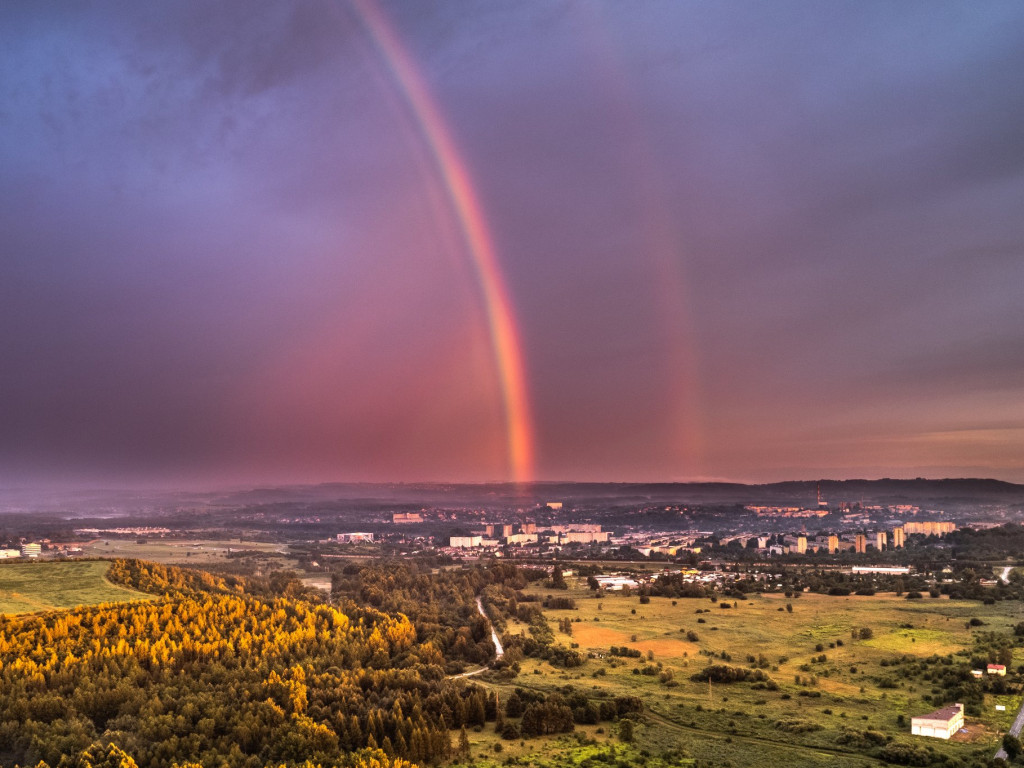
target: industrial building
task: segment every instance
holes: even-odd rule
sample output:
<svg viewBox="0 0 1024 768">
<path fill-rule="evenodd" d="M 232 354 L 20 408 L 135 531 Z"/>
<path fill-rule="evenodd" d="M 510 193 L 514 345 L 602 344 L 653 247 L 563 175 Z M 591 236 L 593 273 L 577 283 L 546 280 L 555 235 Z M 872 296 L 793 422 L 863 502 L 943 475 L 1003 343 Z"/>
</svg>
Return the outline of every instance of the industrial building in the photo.
<svg viewBox="0 0 1024 768">
<path fill-rule="evenodd" d="M 912 734 L 943 739 L 948 739 L 962 728 L 964 724 L 964 708 L 963 704 L 959 703 L 947 706 L 928 714 L 912 718 Z"/>
</svg>

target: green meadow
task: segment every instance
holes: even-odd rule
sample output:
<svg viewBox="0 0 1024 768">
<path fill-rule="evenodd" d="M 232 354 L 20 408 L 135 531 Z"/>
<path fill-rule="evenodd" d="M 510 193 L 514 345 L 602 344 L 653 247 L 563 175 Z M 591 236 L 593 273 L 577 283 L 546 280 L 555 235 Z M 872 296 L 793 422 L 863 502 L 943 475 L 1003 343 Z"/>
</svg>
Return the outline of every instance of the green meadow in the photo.
<svg viewBox="0 0 1024 768">
<path fill-rule="evenodd" d="M 931 687 L 930 674 L 902 675 L 893 660 L 930 660 L 941 671 L 941 658 L 954 653 L 953 665 L 967 664 L 969 657 L 954 655 L 973 648 L 975 632 L 1007 631 L 1024 619 L 1019 604 L 928 599 L 910 600 L 890 595 L 836 597 L 806 593 L 790 599 L 780 595 L 755 595 L 740 601 L 652 597 L 645 605 L 639 597 L 610 593 L 597 597 L 578 582 L 564 596 L 575 598 L 577 609 L 544 611 L 557 642 L 589 653 L 584 666 L 565 669 L 537 659 L 522 659 L 520 676 L 510 682 L 477 679 L 506 696 L 516 687 L 551 692 L 568 685 L 592 697 L 631 695 L 642 697 L 647 711 L 630 748 L 657 755 L 668 752 L 680 766 L 694 760 L 713 765 L 762 766 L 860 766 L 885 764 L 869 754 L 886 742 L 905 743 L 951 759 L 951 764 L 973 765 L 990 758 L 1021 703 L 1020 695 L 986 695 L 978 715 L 967 717 L 968 732 L 949 742 L 910 736 L 910 717 L 935 710 L 941 689 Z M 549 748 L 540 739 L 502 743 L 500 754 L 493 750 L 502 740 L 487 730 L 469 735 L 476 759 L 542 765 Z M 560 737 L 566 763 L 619 742 L 612 724 L 599 729 L 589 725 L 575 738 Z M 771 682 L 708 683 L 690 679 L 710 664 L 761 669 Z M 610 656 L 611 646 L 634 648 L 641 658 Z M 572 635 L 559 630 L 559 619 L 571 618 Z M 526 625 L 510 622 L 507 632 L 528 632 Z M 541 598 L 553 591 L 537 588 L 531 591 Z M 1012 666 L 1024 661 L 1017 648 Z"/>
<path fill-rule="evenodd" d="M 7 614 L 27 613 L 107 602 L 122 602 L 132 600 L 149 599 L 151 596 L 109 583 L 105 577 L 110 564 L 102 561 L 36 561 L 0 564 L 0 613 Z"/>
</svg>

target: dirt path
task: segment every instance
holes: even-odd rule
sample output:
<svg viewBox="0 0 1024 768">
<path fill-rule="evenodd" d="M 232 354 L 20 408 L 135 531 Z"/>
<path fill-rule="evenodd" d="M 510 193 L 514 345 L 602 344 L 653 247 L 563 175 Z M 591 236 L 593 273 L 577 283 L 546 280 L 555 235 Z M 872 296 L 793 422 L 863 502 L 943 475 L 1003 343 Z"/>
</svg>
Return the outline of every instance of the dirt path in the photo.
<svg viewBox="0 0 1024 768">
<path fill-rule="evenodd" d="M 500 660 L 504 654 L 503 646 L 492 623 L 491 628 L 491 636 L 496 652 L 495 661 Z M 452 676 L 454 678 L 464 678 L 478 675 L 489 668 L 491 665 L 486 665 L 477 669 Z M 476 600 L 478 611 L 482 617 L 489 620 L 482 604 L 482 599 L 478 596 Z"/>
</svg>

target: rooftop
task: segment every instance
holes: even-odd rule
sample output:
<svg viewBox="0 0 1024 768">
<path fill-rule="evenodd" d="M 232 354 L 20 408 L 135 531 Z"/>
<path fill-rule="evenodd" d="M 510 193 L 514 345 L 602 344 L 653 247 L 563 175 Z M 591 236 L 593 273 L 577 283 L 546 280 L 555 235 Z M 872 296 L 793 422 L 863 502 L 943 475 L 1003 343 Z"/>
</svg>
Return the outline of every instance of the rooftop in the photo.
<svg viewBox="0 0 1024 768">
<path fill-rule="evenodd" d="M 924 715 L 914 716 L 914 720 L 924 719 L 925 720 L 936 720 L 949 721 L 960 713 L 963 708 L 962 704 L 957 703 L 939 709 L 933 712 Z"/>
</svg>

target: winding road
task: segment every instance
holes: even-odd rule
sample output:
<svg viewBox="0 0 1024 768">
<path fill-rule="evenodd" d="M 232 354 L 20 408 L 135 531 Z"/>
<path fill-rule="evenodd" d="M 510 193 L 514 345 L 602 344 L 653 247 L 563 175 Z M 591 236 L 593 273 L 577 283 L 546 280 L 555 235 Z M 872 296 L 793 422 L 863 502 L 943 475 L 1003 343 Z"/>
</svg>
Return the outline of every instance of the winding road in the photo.
<svg viewBox="0 0 1024 768">
<path fill-rule="evenodd" d="M 492 623 L 491 625 L 491 633 L 492 641 L 495 647 L 495 661 L 499 660 L 504 656 L 504 651 L 499 637 Z M 477 675 L 488 669 L 490 665 L 486 665 L 477 669 L 452 676 L 455 678 L 463 678 Z M 484 609 L 481 598 L 477 597 L 476 601 L 478 610 L 481 616 L 490 621 Z"/>
<path fill-rule="evenodd" d="M 1024 726 L 1024 702 L 1008 732 L 1014 736 L 1019 737 Z M 1005 584 L 1009 584 L 1009 575 L 1012 569 L 1012 566 L 1005 566 L 999 578 Z M 997 759 L 1006 760 L 1009 756 L 1001 746 L 994 756 Z"/>
</svg>

